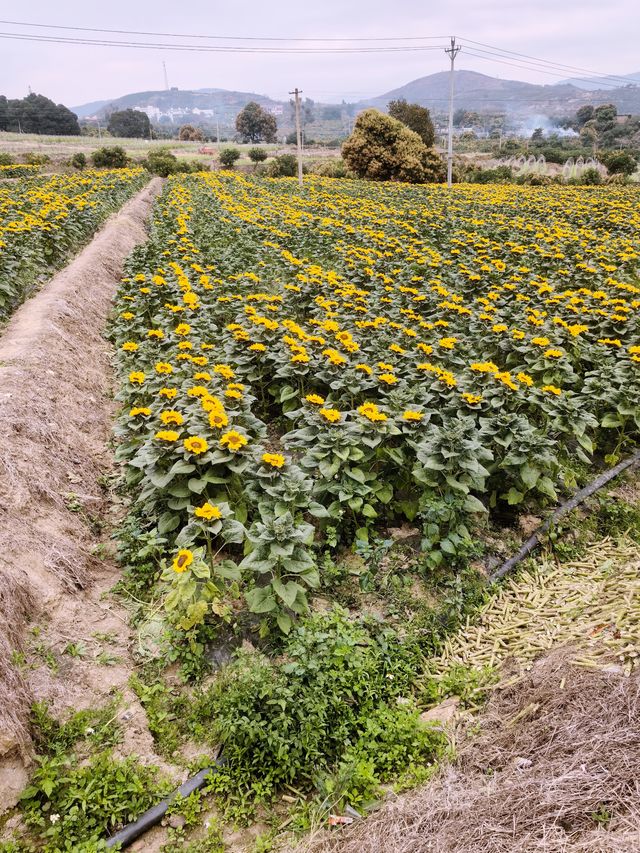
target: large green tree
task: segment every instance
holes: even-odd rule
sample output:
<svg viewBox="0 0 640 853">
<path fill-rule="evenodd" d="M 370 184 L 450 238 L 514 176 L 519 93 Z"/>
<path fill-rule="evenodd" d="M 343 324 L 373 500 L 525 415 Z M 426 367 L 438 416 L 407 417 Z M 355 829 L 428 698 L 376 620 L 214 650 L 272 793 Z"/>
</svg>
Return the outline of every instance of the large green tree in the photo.
<svg viewBox="0 0 640 853">
<path fill-rule="evenodd" d="M 256 102 L 249 102 L 238 115 L 236 119 L 236 130 L 241 137 L 243 142 L 248 142 L 252 143 L 263 142 L 271 143 L 276 141 L 277 127 L 277 123 L 275 117 L 265 110 Z"/>
<path fill-rule="evenodd" d="M 444 179 L 444 164 L 433 148 L 427 147 L 416 132 L 412 131 L 401 122 L 374 109 L 368 109 L 358 115 L 352 135 L 345 142 L 342 149 L 342 155 L 349 168 L 359 177 L 374 180 L 395 180 L 417 183 L 438 182 Z"/>
<path fill-rule="evenodd" d="M 389 101 L 388 112 L 390 116 L 400 121 L 419 135 L 425 145 L 429 147 L 433 146 L 435 139 L 435 129 L 428 109 L 415 103 L 408 103 L 405 98 Z"/>
<path fill-rule="evenodd" d="M 149 138 L 151 134 L 151 126 L 149 118 L 144 112 L 132 109 L 127 109 L 122 111 L 116 111 L 110 114 L 108 122 L 108 130 L 112 136 L 126 138 Z"/>
<path fill-rule="evenodd" d="M 43 95 L 32 93 L 25 98 L 8 100 L 3 96 L 0 100 L 0 130 L 51 135 L 80 135 L 80 129 L 76 115 L 63 105 L 55 103 Z"/>
</svg>

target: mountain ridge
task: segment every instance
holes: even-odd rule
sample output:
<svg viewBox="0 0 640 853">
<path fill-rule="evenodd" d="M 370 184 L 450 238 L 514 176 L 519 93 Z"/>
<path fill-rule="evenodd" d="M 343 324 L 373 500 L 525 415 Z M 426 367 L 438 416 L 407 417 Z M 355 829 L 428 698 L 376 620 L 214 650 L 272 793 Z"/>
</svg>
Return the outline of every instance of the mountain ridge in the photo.
<svg viewBox="0 0 640 853">
<path fill-rule="evenodd" d="M 455 108 L 482 112 L 507 113 L 521 118 L 536 115 L 570 115 L 585 104 L 614 103 L 620 113 L 640 113 L 640 85 L 629 84 L 612 89 L 585 89 L 568 80 L 550 84 L 538 84 L 492 76 L 465 69 L 454 71 Z M 250 101 L 256 101 L 277 116 L 287 115 L 288 103 L 260 94 L 219 88 L 181 89 L 173 88 L 132 93 L 110 100 L 88 102 L 71 108 L 81 118 L 107 119 L 108 113 L 116 109 L 136 108 L 144 110 L 154 122 L 171 123 L 203 120 L 232 124 L 238 112 Z M 434 113 L 444 113 L 448 107 L 449 87 L 449 72 L 443 71 L 414 79 L 381 95 L 361 100 L 355 104 L 356 108 L 376 107 L 384 110 L 391 99 L 402 98 L 429 107 Z"/>
</svg>

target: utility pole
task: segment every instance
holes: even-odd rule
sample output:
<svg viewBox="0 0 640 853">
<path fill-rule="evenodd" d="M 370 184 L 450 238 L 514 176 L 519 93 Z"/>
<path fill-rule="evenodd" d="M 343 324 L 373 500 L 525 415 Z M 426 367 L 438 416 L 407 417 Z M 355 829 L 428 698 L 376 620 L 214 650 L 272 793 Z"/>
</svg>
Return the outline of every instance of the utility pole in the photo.
<svg viewBox="0 0 640 853">
<path fill-rule="evenodd" d="M 301 188 L 303 184 L 302 169 L 302 145 L 301 136 L 300 113 L 300 99 L 299 97 L 302 91 L 296 87 L 294 91 L 289 93 L 295 95 L 295 110 L 296 130 L 297 150 L 298 172 L 298 183 Z"/>
<path fill-rule="evenodd" d="M 163 61 L 162 66 L 163 64 L 164 80 L 165 86 L 165 90 L 169 91 L 169 84 L 167 70 L 165 61 Z"/>
<path fill-rule="evenodd" d="M 449 55 L 451 63 L 450 68 L 449 112 L 448 121 L 448 140 L 447 163 L 447 186 L 451 189 L 452 183 L 453 145 L 453 108 L 454 86 L 454 65 L 455 59 L 462 47 L 456 45 L 455 40 L 455 36 L 451 36 L 451 46 L 444 51 Z"/>
</svg>

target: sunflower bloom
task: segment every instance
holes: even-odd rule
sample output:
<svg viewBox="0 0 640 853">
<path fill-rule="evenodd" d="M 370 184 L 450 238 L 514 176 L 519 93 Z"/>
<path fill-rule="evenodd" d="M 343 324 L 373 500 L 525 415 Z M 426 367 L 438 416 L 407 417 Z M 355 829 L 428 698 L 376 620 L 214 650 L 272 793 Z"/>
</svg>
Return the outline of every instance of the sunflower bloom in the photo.
<svg viewBox="0 0 640 853">
<path fill-rule="evenodd" d="M 197 507 L 194 511 L 195 516 L 209 521 L 213 520 L 217 520 L 222 517 L 222 513 L 218 507 L 206 501 L 201 507 Z"/>
<path fill-rule="evenodd" d="M 207 440 L 199 436 L 193 436 L 184 440 L 183 444 L 186 450 L 196 455 L 199 455 L 206 452 L 209 446 Z"/>
<path fill-rule="evenodd" d="M 230 430 L 221 437 L 219 442 L 222 447 L 234 452 L 236 452 L 246 445 L 248 444 L 248 439 L 238 431 L 234 430 Z"/>
<path fill-rule="evenodd" d="M 411 422 L 417 422 L 422 420 L 424 416 L 424 413 L 413 410 L 405 410 L 402 416 L 404 420 Z"/>
<path fill-rule="evenodd" d="M 182 425 L 184 422 L 184 418 L 180 412 L 173 410 L 165 410 L 160 415 L 160 419 L 164 425 Z"/>
<path fill-rule="evenodd" d="M 177 441 L 179 437 L 179 432 L 172 430 L 162 430 L 155 433 L 155 437 L 159 440 L 171 443 Z"/>
<path fill-rule="evenodd" d="M 323 408 L 319 410 L 319 414 L 326 420 L 329 422 L 334 423 L 341 419 L 341 415 L 339 411 L 335 409 L 329 408 Z"/>
<path fill-rule="evenodd" d="M 387 420 L 387 416 L 381 412 L 376 404 L 370 403 L 365 403 L 358 407 L 358 413 L 372 422 L 383 422 Z"/>
<path fill-rule="evenodd" d="M 184 573 L 192 563 L 194 558 L 191 550 L 187 549 L 181 549 L 173 560 L 173 570 L 177 573 Z"/>
<path fill-rule="evenodd" d="M 261 458 L 264 463 L 272 467 L 277 468 L 282 468 L 286 461 L 285 457 L 281 454 L 273 453 L 264 453 Z"/>
</svg>

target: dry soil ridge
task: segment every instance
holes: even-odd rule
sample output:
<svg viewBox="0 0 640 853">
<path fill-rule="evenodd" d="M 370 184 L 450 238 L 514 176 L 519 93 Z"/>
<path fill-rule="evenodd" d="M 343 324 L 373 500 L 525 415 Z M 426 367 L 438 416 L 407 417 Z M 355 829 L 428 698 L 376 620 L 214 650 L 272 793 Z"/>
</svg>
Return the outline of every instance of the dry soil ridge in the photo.
<svg viewBox="0 0 640 853">
<path fill-rule="evenodd" d="M 25 719 L 32 701 L 46 698 L 55 712 L 97 705 L 116 689 L 125 692 L 126 720 L 124 750 L 157 762 L 143 710 L 126 686 L 132 668 L 129 651 L 131 638 L 124 609 L 104 596 L 117 580 L 118 570 L 109 559 L 97 559 L 94 547 L 101 541 L 92 529 L 91 517 L 104 519 L 110 505 L 103 483 L 114 462 L 109 447 L 113 414 L 111 350 L 103 334 L 125 257 L 147 237 L 146 222 L 162 181 L 155 178 L 107 222 L 84 250 L 15 313 L 0 339 L 0 561 L 0 812 L 14 803 L 26 780 L 32 745 Z M 28 668 L 14 665 L 13 652 L 24 647 L 28 622 L 42 626 L 38 641 L 57 656 L 62 666 L 56 674 L 45 665 Z M 81 640 L 87 648 L 83 658 L 60 655 L 67 643 Z M 110 637 L 106 647 L 114 664 L 108 667 L 95 660 L 105 643 L 94 634 Z"/>
</svg>

